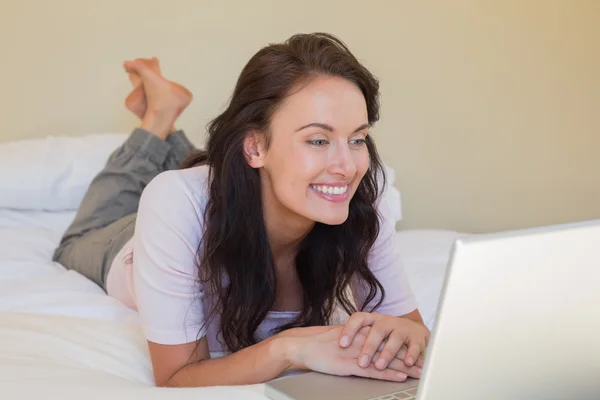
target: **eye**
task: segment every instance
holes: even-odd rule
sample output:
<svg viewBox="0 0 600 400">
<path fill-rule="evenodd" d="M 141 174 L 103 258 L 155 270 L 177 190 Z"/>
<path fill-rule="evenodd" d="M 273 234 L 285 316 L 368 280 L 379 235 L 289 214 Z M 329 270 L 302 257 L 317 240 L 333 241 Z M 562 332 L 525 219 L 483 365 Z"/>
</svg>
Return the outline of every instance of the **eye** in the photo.
<svg viewBox="0 0 600 400">
<path fill-rule="evenodd" d="M 321 147 L 327 144 L 327 140 L 323 139 L 318 139 L 314 140 L 309 140 L 308 143 L 314 146 Z"/>
<path fill-rule="evenodd" d="M 361 138 L 362 139 L 354 139 L 350 141 L 351 144 L 357 146 L 362 146 L 366 144 L 366 140 Z"/>
</svg>

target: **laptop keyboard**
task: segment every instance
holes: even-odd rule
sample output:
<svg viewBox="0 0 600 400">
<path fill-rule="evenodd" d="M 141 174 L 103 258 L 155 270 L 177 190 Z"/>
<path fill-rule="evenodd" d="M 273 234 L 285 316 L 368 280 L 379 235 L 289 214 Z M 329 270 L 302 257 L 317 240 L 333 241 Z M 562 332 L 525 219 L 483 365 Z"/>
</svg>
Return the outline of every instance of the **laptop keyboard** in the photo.
<svg viewBox="0 0 600 400">
<path fill-rule="evenodd" d="M 416 398 L 417 388 L 412 388 L 410 389 L 409 389 L 387 394 L 382 396 L 370 399 L 371 400 L 413 400 Z"/>
</svg>

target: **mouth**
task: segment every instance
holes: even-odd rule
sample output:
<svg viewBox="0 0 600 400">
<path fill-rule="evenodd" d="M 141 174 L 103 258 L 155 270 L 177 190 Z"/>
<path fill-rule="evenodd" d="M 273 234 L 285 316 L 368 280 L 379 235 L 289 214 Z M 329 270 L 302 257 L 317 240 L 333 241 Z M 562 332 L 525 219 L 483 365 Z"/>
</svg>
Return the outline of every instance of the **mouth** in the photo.
<svg viewBox="0 0 600 400">
<path fill-rule="evenodd" d="M 311 184 L 310 187 L 322 198 L 328 201 L 337 203 L 346 201 L 349 196 L 349 185 L 315 185 Z"/>
</svg>

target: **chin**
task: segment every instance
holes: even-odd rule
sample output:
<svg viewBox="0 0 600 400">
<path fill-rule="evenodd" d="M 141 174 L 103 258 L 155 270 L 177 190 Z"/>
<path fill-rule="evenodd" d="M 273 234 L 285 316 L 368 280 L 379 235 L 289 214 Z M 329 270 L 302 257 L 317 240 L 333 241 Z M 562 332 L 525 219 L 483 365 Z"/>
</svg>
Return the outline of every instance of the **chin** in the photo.
<svg viewBox="0 0 600 400">
<path fill-rule="evenodd" d="M 316 217 L 315 221 L 321 223 L 328 225 L 340 225 L 344 223 L 348 218 L 348 214 L 347 212 L 342 214 L 342 213 L 335 215 L 336 214 L 330 215 L 320 215 L 317 219 Z"/>
</svg>

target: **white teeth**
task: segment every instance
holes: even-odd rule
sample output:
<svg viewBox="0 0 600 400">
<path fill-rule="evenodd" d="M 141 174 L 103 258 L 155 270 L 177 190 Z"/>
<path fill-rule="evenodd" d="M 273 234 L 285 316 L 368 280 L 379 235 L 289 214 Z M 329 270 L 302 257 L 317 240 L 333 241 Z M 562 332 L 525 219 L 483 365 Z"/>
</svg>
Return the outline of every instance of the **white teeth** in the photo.
<svg viewBox="0 0 600 400">
<path fill-rule="evenodd" d="M 317 186 L 315 185 L 311 185 L 314 189 L 320 192 L 331 195 L 338 195 L 343 194 L 347 191 L 348 187 L 348 185 L 344 186 L 335 186 L 321 185 Z"/>
</svg>

